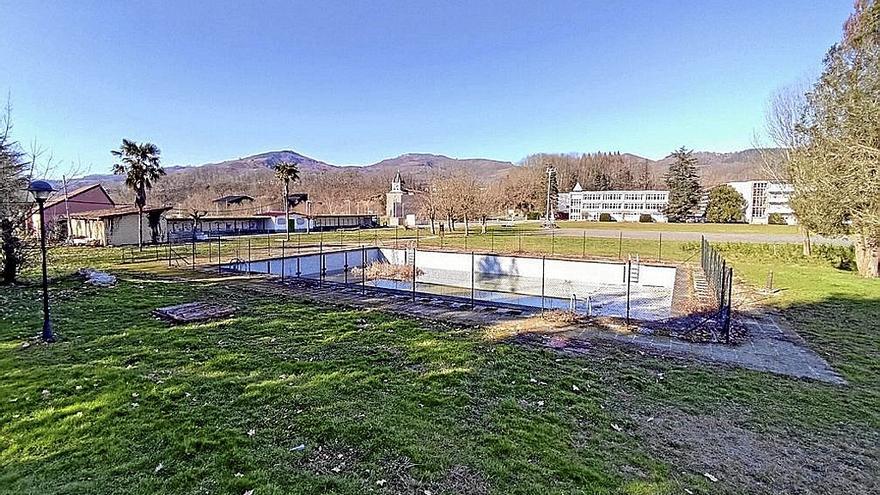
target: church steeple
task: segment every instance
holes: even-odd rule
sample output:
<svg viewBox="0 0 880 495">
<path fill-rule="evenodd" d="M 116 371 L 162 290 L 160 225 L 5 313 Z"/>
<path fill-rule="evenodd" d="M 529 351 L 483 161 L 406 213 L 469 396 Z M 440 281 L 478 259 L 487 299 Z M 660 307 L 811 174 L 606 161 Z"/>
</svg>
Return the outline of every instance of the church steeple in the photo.
<svg viewBox="0 0 880 495">
<path fill-rule="evenodd" d="M 391 184 L 392 188 L 391 187 L 392 192 L 399 192 L 403 190 L 403 180 L 399 170 L 398 170 Z"/>
</svg>

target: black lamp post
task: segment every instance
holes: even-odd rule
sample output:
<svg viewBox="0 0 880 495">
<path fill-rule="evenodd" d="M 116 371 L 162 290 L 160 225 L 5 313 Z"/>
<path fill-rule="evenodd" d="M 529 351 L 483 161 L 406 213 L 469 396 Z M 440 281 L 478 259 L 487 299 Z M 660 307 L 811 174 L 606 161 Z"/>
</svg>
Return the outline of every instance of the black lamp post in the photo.
<svg viewBox="0 0 880 495">
<path fill-rule="evenodd" d="M 54 342 L 55 340 L 50 319 L 49 308 L 47 265 L 46 232 L 44 216 L 44 204 L 50 194 L 55 191 L 50 184 L 44 181 L 35 181 L 30 183 L 28 190 L 31 193 L 38 204 L 39 210 L 40 238 L 42 261 L 42 280 L 43 302 L 43 322 L 42 337 L 45 342 Z"/>
</svg>

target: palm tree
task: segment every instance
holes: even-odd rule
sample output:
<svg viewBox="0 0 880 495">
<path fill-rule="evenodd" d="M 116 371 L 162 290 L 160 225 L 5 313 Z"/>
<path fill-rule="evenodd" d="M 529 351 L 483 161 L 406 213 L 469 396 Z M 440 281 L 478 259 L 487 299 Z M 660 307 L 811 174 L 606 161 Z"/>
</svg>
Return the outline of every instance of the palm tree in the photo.
<svg viewBox="0 0 880 495">
<path fill-rule="evenodd" d="M 275 172 L 275 177 L 283 182 L 284 186 L 284 197 L 286 224 L 287 240 L 290 241 L 290 213 L 289 188 L 291 181 L 296 182 L 299 178 L 299 170 L 297 164 L 291 161 L 282 161 L 275 164 L 274 168 Z"/>
<path fill-rule="evenodd" d="M 139 144 L 134 141 L 123 139 L 120 149 L 111 151 L 112 155 L 119 160 L 113 166 L 113 174 L 126 176 L 125 185 L 135 193 L 135 204 L 138 209 L 138 247 L 142 250 L 143 240 L 143 211 L 147 201 L 147 190 L 152 188 L 152 182 L 166 174 L 160 163 L 160 150 L 156 145 L 146 142 Z"/>
</svg>

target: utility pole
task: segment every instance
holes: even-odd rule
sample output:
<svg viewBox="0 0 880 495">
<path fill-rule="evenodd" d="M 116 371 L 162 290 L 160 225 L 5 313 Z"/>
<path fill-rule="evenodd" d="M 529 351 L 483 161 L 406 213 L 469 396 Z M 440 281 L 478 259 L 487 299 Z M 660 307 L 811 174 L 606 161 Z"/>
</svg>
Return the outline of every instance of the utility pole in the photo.
<svg viewBox="0 0 880 495">
<path fill-rule="evenodd" d="M 65 200 L 64 201 L 66 221 L 66 242 L 70 242 L 71 237 L 70 218 L 69 204 L 68 187 L 68 182 L 66 176 L 62 175 L 62 180 Z"/>
<path fill-rule="evenodd" d="M 552 210 L 551 191 L 551 186 L 556 172 L 555 168 L 551 166 L 546 166 L 547 180 L 546 209 L 545 228 L 551 228 L 555 226 L 555 215 Z"/>
</svg>

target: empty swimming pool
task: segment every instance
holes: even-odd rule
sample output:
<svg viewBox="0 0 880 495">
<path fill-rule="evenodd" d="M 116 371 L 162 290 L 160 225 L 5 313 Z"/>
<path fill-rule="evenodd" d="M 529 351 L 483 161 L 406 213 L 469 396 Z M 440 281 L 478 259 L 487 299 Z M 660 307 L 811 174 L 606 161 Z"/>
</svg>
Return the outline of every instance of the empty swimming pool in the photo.
<svg viewBox="0 0 880 495">
<path fill-rule="evenodd" d="M 291 278 L 295 277 L 390 290 L 436 295 L 519 307 L 572 310 L 578 313 L 600 316 L 630 317 L 634 319 L 658 321 L 670 318 L 677 267 L 632 263 L 541 258 L 517 256 L 368 247 L 364 248 L 301 255 L 249 262 L 240 261 L 224 265 L 226 269 L 254 273 L 265 273 Z"/>
</svg>

